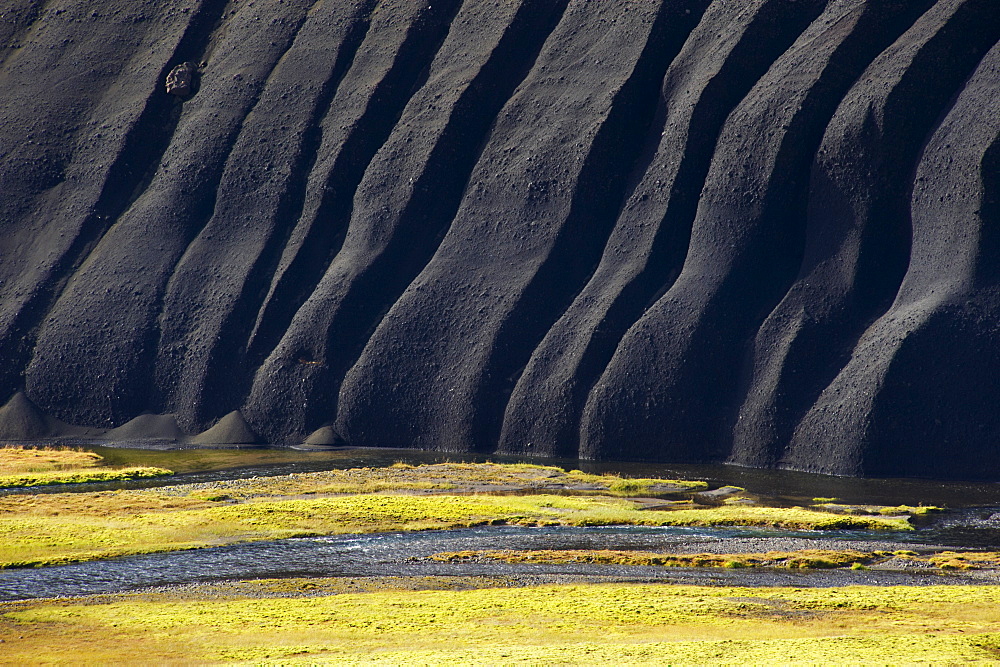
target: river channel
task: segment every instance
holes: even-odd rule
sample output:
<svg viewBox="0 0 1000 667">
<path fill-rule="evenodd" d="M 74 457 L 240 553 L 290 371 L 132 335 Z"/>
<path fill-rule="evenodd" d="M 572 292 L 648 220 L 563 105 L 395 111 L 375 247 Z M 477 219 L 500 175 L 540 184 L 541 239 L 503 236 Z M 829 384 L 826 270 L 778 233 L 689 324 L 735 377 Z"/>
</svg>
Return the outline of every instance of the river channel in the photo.
<svg viewBox="0 0 1000 667">
<path fill-rule="evenodd" d="M 502 549 L 611 549 L 685 553 L 746 553 L 803 549 L 914 550 L 970 549 L 1000 550 L 1000 484 L 951 483 L 916 480 L 859 480 L 781 471 L 759 471 L 723 466 L 670 466 L 646 464 L 531 461 L 628 476 L 704 479 L 712 486 L 736 484 L 773 503 L 792 502 L 817 496 L 832 497 L 851 503 L 940 505 L 949 509 L 912 532 L 798 531 L 617 526 L 613 527 L 530 527 L 496 526 L 456 530 L 299 538 L 138 556 L 44 568 L 0 570 L 0 601 L 120 592 L 155 587 L 250 579 L 298 577 L 471 576 L 495 577 L 533 583 L 548 581 L 651 581 L 698 584 L 808 587 L 856 584 L 897 585 L 1000 583 L 996 572 L 979 572 L 942 574 L 915 569 L 823 570 L 684 568 L 574 564 L 441 563 L 427 558 L 435 552 Z M 164 465 L 182 473 L 168 480 L 108 485 L 75 485 L 73 491 L 202 482 L 351 467 L 378 467 L 400 461 L 411 463 L 482 460 L 486 457 L 436 454 L 397 450 L 335 450 L 311 452 L 284 450 L 200 450 L 144 451 L 97 448 L 111 464 Z"/>
</svg>

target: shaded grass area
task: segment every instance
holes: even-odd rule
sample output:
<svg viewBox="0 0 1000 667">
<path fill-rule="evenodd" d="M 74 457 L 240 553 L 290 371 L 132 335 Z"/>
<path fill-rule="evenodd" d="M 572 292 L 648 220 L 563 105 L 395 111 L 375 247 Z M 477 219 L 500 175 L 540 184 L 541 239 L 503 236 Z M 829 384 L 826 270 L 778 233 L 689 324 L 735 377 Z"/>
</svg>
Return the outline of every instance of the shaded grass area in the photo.
<svg viewBox="0 0 1000 667">
<path fill-rule="evenodd" d="M 548 585 L 517 588 L 474 588 L 470 590 L 422 590 L 401 580 L 352 590 L 340 583 L 324 591 L 322 580 L 243 582 L 234 595 L 150 593 L 82 599 L 0 603 L 0 629 L 4 661 L 21 664 L 42 662 L 123 663 L 141 654 L 146 662 L 213 662 L 377 664 L 708 664 L 731 663 L 790 664 L 952 663 L 996 660 L 1000 655 L 1000 588 L 991 586 L 859 587 L 817 589 L 705 587 L 644 584 Z"/>
<path fill-rule="evenodd" d="M 149 465 L 168 468 L 179 474 L 223 470 L 243 467 L 317 463 L 338 466 L 344 460 L 351 460 L 351 452 L 334 451 L 308 452 L 286 449 L 256 448 L 191 448 L 160 450 L 95 446 L 87 446 L 102 456 L 109 465 L 124 466 Z"/>
<path fill-rule="evenodd" d="M 172 475 L 172 471 L 161 468 L 145 466 L 118 468 L 97 467 L 103 463 L 102 457 L 96 453 L 66 448 L 0 446 L 0 488 L 25 487 L 75 483 L 121 481 L 151 478 Z"/>
</svg>

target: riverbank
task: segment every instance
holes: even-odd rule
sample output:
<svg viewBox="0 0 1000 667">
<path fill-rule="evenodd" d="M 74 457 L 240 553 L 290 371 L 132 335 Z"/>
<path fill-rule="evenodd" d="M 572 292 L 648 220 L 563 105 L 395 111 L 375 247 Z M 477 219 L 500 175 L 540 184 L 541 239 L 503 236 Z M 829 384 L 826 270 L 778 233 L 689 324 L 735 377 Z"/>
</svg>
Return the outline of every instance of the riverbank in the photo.
<svg viewBox="0 0 1000 667">
<path fill-rule="evenodd" d="M 850 587 L 819 589 L 717 587 L 611 583 L 510 586 L 471 578 L 419 579 L 383 578 L 348 581 L 342 579 L 270 580 L 77 599 L 0 603 L 0 662 L 11 665 L 66 660 L 84 663 L 118 663 L 140 655 L 149 662 L 288 664 L 615 664 L 844 663 L 879 664 L 890 658 L 895 663 L 992 662 L 1000 657 L 1000 586 Z"/>
<path fill-rule="evenodd" d="M 920 541 L 931 534 L 921 524 L 951 520 L 931 507 L 868 504 L 816 496 L 791 504 L 735 486 L 668 478 L 631 478 L 542 465 L 450 462 L 396 464 L 254 476 L 98 491 L 82 484 L 55 493 L 26 488 L 0 497 L 0 562 L 7 566 L 56 566 L 0 570 L 0 652 L 0 665 L 52 662 L 122 663 L 139 654 L 154 662 L 281 664 L 602 664 L 852 662 L 973 662 L 1000 659 L 1000 553 Z"/>
<path fill-rule="evenodd" d="M 149 466 L 115 467 L 99 467 L 103 462 L 103 457 L 93 452 L 63 447 L 34 447 L 0 446 L 0 489 L 100 482 L 128 481 L 173 475 L 173 471 Z"/>
</svg>

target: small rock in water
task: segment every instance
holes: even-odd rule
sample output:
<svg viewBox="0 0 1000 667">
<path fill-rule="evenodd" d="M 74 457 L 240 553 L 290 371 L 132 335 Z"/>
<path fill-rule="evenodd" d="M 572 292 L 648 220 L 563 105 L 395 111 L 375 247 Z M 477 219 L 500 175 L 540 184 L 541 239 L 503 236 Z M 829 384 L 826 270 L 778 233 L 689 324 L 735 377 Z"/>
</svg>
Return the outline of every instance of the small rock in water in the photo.
<svg viewBox="0 0 1000 667">
<path fill-rule="evenodd" d="M 740 493 L 746 493 L 744 488 L 733 486 L 723 486 L 714 490 L 699 492 L 695 494 L 697 497 L 708 500 L 721 500 Z"/>
</svg>

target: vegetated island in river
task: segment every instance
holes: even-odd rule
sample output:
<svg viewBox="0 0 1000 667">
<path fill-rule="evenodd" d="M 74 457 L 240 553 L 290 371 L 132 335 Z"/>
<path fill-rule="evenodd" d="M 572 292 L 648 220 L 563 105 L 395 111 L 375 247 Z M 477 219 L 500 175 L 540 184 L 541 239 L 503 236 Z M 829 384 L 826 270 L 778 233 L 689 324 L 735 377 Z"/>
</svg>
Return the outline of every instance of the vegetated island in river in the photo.
<svg viewBox="0 0 1000 667">
<path fill-rule="evenodd" d="M 415 466 L 400 463 L 386 468 L 363 468 L 125 490 L 55 494 L 12 494 L 0 497 L 0 533 L 6 538 L 0 546 L 0 567 L 40 566 L 134 554 L 185 549 L 247 541 L 332 534 L 443 529 L 489 524 L 601 526 L 606 525 L 688 526 L 762 526 L 793 529 L 911 530 L 910 516 L 933 509 L 915 507 L 871 508 L 871 514 L 837 514 L 825 502 L 813 507 L 769 507 L 757 505 L 737 486 L 708 491 L 705 482 L 657 479 L 629 479 L 527 464 L 515 465 L 451 463 Z"/>
</svg>

